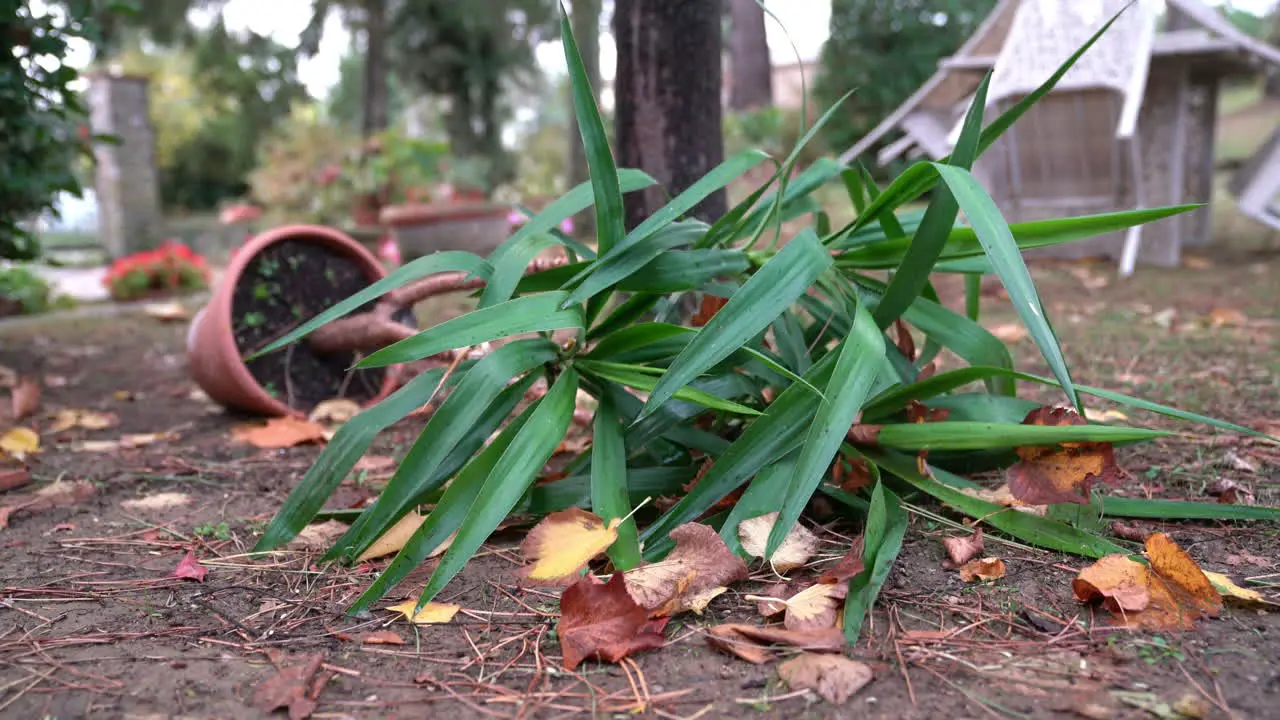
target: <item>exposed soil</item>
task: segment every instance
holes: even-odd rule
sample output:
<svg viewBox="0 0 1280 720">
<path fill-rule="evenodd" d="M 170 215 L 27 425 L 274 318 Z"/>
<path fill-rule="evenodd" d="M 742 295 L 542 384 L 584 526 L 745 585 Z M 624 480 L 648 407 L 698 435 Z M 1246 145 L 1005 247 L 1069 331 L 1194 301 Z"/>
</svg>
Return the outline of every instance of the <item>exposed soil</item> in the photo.
<svg viewBox="0 0 1280 720">
<path fill-rule="evenodd" d="M 358 265 L 340 253 L 321 245 L 290 239 L 268 247 L 249 264 L 235 290 L 232 307 L 233 329 L 238 347 L 244 354 L 258 350 L 340 301 L 368 286 L 369 282 Z M 358 360 L 354 352 L 323 355 L 314 352 L 303 341 L 287 349 L 257 358 L 248 363 L 249 371 L 269 393 L 293 407 L 308 409 L 325 400 L 343 397 L 361 401 L 374 397 L 381 387 L 386 371 L 381 368 L 351 371 L 351 365 Z"/>
<path fill-rule="evenodd" d="M 517 586 L 519 529 L 495 537 L 440 598 L 465 608 L 452 624 L 413 628 L 382 609 L 356 619 L 342 612 L 386 561 L 352 568 L 319 568 L 317 549 L 296 548 L 264 558 L 247 557 L 256 537 L 319 451 L 315 446 L 265 452 L 231 442 L 229 428 L 238 422 L 193 393 L 182 362 L 183 328 L 140 318 L 105 324 L 95 319 L 18 332 L 0 330 L 0 363 L 45 384 L 40 412 L 26 423 L 41 433 L 45 448 L 31 463 L 36 487 L 61 479 L 93 482 L 95 496 L 69 507 L 13 515 L 0 541 L 0 717 L 257 718 L 253 692 L 277 670 L 321 653 L 323 684 L 314 718 L 627 716 L 676 717 L 896 718 L 1063 717 L 1156 718 L 1133 703 L 1193 701 L 1211 717 L 1273 718 L 1280 695 L 1280 613 L 1234 607 L 1188 633 L 1119 632 L 1091 625 L 1092 612 L 1071 598 L 1070 582 L 1085 560 L 1008 545 L 990 531 L 987 552 L 1003 556 L 1010 573 L 998 582 L 968 586 L 942 565 L 941 537 L 957 534 L 945 509 L 918 498 L 901 558 L 857 647 L 849 653 L 874 667 L 876 680 L 838 708 L 782 685 L 774 665 L 755 666 L 708 649 L 705 628 L 726 621 L 759 622 L 744 595 L 767 587 L 766 573 L 714 600 L 703 616 L 683 615 L 666 627 L 668 646 L 620 666 L 586 663 L 575 673 L 563 671 L 554 630 L 555 592 Z M 1280 391 L 1276 260 L 1251 260 L 1200 271 L 1148 272 L 1098 288 L 1105 266 L 1044 266 L 1035 272 L 1080 381 L 1150 397 L 1247 424 L 1275 417 Z M 1179 438 L 1116 452 L 1133 479 L 1118 492 L 1203 499 L 1208 481 L 1229 478 L 1274 505 L 1280 488 L 1277 448 L 1132 413 L 1131 421 L 1189 431 Z M 1268 524 L 1146 522 L 1141 527 L 1169 532 L 1204 568 L 1263 580 L 1259 588 L 1275 600 L 1280 531 Z M 48 431 L 55 411 L 82 407 L 116 414 L 119 424 L 103 430 Z M 392 427 L 370 452 L 377 457 L 402 456 L 424 421 L 419 417 Z M 369 470 L 352 477 L 328 506 L 349 507 L 369 498 L 386 471 Z M 834 520 L 821 527 L 825 563 L 841 554 L 858 528 Z M 153 444 L 101 453 L 82 443 L 160 431 L 172 434 Z M 189 549 L 210 572 L 203 582 L 169 577 Z M 1202 319 L 1224 305 L 1242 311 L 1246 321 L 1213 328 Z M 432 561 L 399 586 L 385 606 L 422 589 Z M 125 502 L 180 492 L 187 503 L 150 509 Z M 392 630 L 404 645 L 365 644 L 362 633 Z M 1030 342 L 1017 343 L 1020 366 L 1040 371 Z M 1010 318 L 1007 304 L 992 296 L 990 324 Z M 334 288 L 330 303 L 351 291 Z M 1089 267 L 1091 284 L 1074 271 Z"/>
</svg>

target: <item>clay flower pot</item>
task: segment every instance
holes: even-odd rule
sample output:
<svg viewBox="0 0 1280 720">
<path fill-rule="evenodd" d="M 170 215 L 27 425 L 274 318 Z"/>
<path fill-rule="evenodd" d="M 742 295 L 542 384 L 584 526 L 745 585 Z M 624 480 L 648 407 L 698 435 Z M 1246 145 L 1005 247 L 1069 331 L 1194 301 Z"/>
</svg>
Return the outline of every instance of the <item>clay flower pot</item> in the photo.
<svg viewBox="0 0 1280 720">
<path fill-rule="evenodd" d="M 410 203 L 385 206 L 380 215 L 381 224 L 391 229 L 405 261 L 436 252 L 450 250 L 468 251 L 483 256 L 498 247 L 511 233 L 507 217 L 510 206 L 484 201 L 455 202 Z"/>
<path fill-rule="evenodd" d="M 227 407 L 270 416 L 304 416 L 318 402 L 341 395 L 369 406 L 386 396 L 394 388 L 395 374 L 388 369 L 347 372 L 355 357 L 350 353 L 319 355 L 303 343 L 257 359 L 248 365 L 241 359 L 334 303 L 386 275 L 385 267 L 368 250 L 340 231 L 318 226 L 290 225 L 269 230 L 249 240 L 232 258 L 207 305 L 196 315 L 189 330 L 187 355 L 192 378 L 211 399 Z"/>
</svg>

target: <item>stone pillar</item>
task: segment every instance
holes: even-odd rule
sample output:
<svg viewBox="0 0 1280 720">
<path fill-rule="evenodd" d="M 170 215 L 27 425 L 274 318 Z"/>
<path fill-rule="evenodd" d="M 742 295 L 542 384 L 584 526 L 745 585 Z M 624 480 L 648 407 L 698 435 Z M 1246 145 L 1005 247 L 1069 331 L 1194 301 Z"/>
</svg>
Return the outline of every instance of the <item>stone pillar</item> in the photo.
<svg viewBox="0 0 1280 720">
<path fill-rule="evenodd" d="M 149 116 L 148 83 L 147 78 L 113 73 L 90 74 L 89 95 L 90 118 L 94 132 L 116 136 L 118 143 L 100 143 L 95 146 L 96 170 L 95 186 L 99 205 L 99 240 L 109 255 L 115 257 L 154 247 L 159 239 L 161 220 L 156 162 L 154 129 Z"/>
</svg>

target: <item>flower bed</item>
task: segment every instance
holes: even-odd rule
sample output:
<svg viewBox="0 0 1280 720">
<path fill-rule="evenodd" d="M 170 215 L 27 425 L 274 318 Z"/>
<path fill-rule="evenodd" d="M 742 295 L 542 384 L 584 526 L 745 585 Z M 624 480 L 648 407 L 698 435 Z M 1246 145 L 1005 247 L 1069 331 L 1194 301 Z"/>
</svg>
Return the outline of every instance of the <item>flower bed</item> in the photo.
<svg viewBox="0 0 1280 720">
<path fill-rule="evenodd" d="M 120 301 L 127 301 L 159 296 L 185 293 L 208 288 L 210 275 L 205 259 L 183 243 L 167 239 L 156 249 L 136 253 L 117 259 L 109 269 L 103 280 L 113 299 Z"/>
</svg>

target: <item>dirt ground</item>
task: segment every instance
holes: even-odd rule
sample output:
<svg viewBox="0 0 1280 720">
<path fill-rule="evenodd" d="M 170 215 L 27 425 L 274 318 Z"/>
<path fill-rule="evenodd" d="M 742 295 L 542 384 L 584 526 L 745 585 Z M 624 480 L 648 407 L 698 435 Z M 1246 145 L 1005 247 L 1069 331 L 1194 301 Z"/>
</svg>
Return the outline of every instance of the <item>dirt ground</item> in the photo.
<svg viewBox="0 0 1280 720">
<path fill-rule="evenodd" d="M 230 427 L 241 421 L 193 395 L 181 355 L 185 326 L 138 317 L 106 322 L 99 318 L 0 330 L 0 363 L 46 385 L 34 425 L 46 446 L 31 462 L 35 488 L 59 480 L 92 482 L 91 498 L 36 514 L 15 511 L 0 540 L 0 718 L 255 718 L 254 692 L 278 670 L 321 657 L 317 718 L 628 716 L 838 718 L 1127 717 L 1275 717 L 1280 696 L 1280 613 L 1237 607 L 1187 633 L 1148 634 L 1091 627 L 1091 611 L 1071 599 L 1071 578 L 1087 561 L 992 541 L 1010 570 L 1003 580 L 971 587 L 942 566 L 941 537 L 958 534 L 942 507 L 918 500 L 901 558 L 853 656 L 873 666 L 875 681 L 839 707 L 784 686 L 774 665 L 752 665 L 708 648 L 704 628 L 726 621 L 759 622 L 744 595 L 764 587 L 765 575 L 714 600 L 703 616 L 679 616 L 666 628 L 668 646 L 618 666 L 588 662 L 573 674 L 562 669 L 554 629 L 555 593 L 517 587 L 518 533 L 499 537 L 452 583 L 441 599 L 465 608 L 452 624 L 412 627 L 382 609 L 359 619 L 342 613 L 381 563 L 350 568 L 319 568 L 315 550 L 292 550 L 264 558 L 246 556 L 259 533 L 318 452 L 316 446 L 264 452 L 230 441 Z M 1251 254 L 1177 271 L 1144 271 L 1129 281 L 1114 280 L 1105 265 L 1036 266 L 1036 274 L 1079 381 L 1141 395 L 1246 424 L 1277 418 L 1280 395 L 1279 259 Z M 1209 482 L 1227 477 L 1269 505 L 1280 500 L 1278 450 L 1181 423 L 1182 437 L 1118 453 L 1132 480 L 1120 493 L 1203 500 Z M 1169 532 L 1205 568 L 1256 580 L 1272 600 L 1280 596 L 1280 535 L 1272 524 L 1150 522 L 1139 526 Z M 59 409 L 110 411 L 119 423 L 104 429 L 44 433 Z M 372 452 L 403 455 L 422 420 L 396 425 Z M 189 549 L 209 571 L 203 582 L 170 577 Z M 837 523 L 820 529 L 834 560 L 857 528 Z M 110 448 L 95 442 L 154 432 L 168 436 L 133 449 Z M 329 507 L 355 504 L 375 491 L 364 481 L 345 486 Z M 128 502 L 178 492 L 187 503 L 151 508 Z M 404 644 L 365 644 L 363 633 L 392 630 Z M 401 585 L 400 596 L 417 595 L 431 564 Z M 991 326 L 1012 317 L 993 292 Z M 1027 369 L 1038 370 L 1029 341 L 1017 344 Z"/>
</svg>

